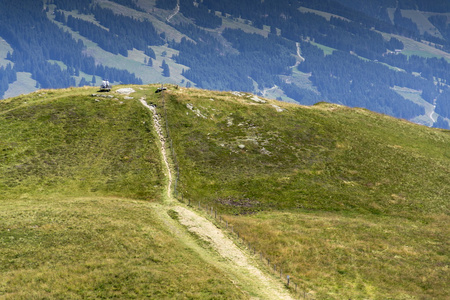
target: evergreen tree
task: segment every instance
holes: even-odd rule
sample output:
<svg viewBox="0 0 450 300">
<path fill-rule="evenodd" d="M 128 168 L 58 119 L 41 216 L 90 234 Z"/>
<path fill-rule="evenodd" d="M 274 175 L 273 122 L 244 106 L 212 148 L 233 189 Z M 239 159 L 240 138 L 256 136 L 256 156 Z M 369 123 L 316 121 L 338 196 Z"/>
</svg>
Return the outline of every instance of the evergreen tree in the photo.
<svg viewBox="0 0 450 300">
<path fill-rule="evenodd" d="M 445 119 L 440 116 L 438 116 L 438 118 L 436 122 L 434 123 L 432 127 L 446 129 L 450 129 L 450 124 Z"/>
<path fill-rule="evenodd" d="M 86 81 L 84 77 L 80 80 L 79 86 L 81 87 L 84 86 L 89 85 L 89 82 Z"/>
<path fill-rule="evenodd" d="M 162 75 L 166 77 L 170 77 L 170 69 L 168 65 L 164 59 L 161 66 L 162 70 L 163 68 Z"/>
<path fill-rule="evenodd" d="M 144 50 L 144 54 L 150 57 L 151 58 L 156 59 L 156 55 L 154 51 L 151 47 L 148 47 Z"/>
<path fill-rule="evenodd" d="M 437 113 L 442 116 L 450 119 L 450 88 L 446 88 L 438 97 L 436 103 L 436 113 Z"/>
</svg>

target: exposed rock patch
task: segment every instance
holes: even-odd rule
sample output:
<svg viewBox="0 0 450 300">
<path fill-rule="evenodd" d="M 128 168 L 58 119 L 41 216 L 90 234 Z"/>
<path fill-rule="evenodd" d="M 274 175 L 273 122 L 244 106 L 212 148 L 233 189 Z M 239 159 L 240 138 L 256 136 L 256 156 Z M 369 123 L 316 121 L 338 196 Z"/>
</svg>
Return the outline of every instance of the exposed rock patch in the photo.
<svg viewBox="0 0 450 300">
<path fill-rule="evenodd" d="M 277 112 L 282 112 L 286 110 L 274 104 L 272 104 L 272 108 L 273 106 L 275 108 Z"/>
<path fill-rule="evenodd" d="M 243 93 L 234 91 L 230 93 L 232 94 L 239 97 L 243 97 L 245 95 Z"/>
<path fill-rule="evenodd" d="M 136 91 L 132 88 L 120 88 L 122 89 L 118 89 L 116 92 L 120 94 L 128 95 L 135 92 Z"/>
<path fill-rule="evenodd" d="M 261 99 L 257 96 L 256 95 L 250 98 L 250 99 L 254 101 L 254 102 L 261 103 L 266 103 L 266 101 L 262 99 Z"/>
<path fill-rule="evenodd" d="M 113 95 L 101 94 L 93 94 L 90 96 L 95 97 L 110 98 L 111 98 L 111 99 L 115 97 Z"/>
<path fill-rule="evenodd" d="M 199 109 L 195 109 L 193 105 L 189 103 L 185 105 L 187 106 L 186 107 L 196 114 L 199 117 L 206 119 L 206 116 L 205 116 L 201 113 Z"/>
</svg>

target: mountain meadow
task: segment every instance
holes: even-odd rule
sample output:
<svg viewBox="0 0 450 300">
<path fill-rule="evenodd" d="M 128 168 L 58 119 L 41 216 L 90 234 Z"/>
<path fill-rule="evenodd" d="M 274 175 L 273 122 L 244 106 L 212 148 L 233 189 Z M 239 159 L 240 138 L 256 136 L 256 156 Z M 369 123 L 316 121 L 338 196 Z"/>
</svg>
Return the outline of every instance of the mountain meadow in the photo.
<svg viewBox="0 0 450 300">
<path fill-rule="evenodd" d="M 159 84 L 115 86 L 111 92 L 99 93 L 95 87 L 46 89 L 0 101 L 0 299 L 80 299 L 105 298 L 196 299 L 258 299 L 258 282 L 249 283 L 223 266 L 231 263 L 216 252 L 209 242 L 187 231 L 173 207 L 179 206 L 192 210 L 213 222 L 264 272 L 279 282 L 295 298 L 326 299 L 446 299 L 450 297 L 449 199 L 450 195 L 450 131 L 427 127 L 367 110 L 322 102 L 308 106 L 270 100 L 250 93 L 206 90 L 169 85 L 160 93 L 156 93 Z M 138 100 L 144 100 L 157 109 L 165 141 L 162 145 L 154 126 L 152 113 Z M 174 179 L 169 183 L 161 149 L 164 144 Z M 126 95 L 117 92 L 121 88 L 131 88 L 135 91 Z M 168 189 L 177 204 L 168 202 Z M 217 216 L 206 213 L 202 207 L 210 208 Z M 286 286 L 286 274 L 293 281 Z"/>
</svg>

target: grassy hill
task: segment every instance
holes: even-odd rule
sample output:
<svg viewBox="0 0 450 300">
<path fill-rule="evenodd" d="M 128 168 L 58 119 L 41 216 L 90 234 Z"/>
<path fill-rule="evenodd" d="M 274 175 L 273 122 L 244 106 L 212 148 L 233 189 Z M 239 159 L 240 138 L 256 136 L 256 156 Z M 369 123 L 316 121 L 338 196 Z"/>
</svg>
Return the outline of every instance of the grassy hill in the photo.
<svg viewBox="0 0 450 300">
<path fill-rule="evenodd" d="M 187 196 L 213 201 L 228 197 L 257 199 L 261 210 L 298 208 L 334 211 L 355 211 L 366 213 L 416 217 L 418 213 L 439 213 L 449 207 L 445 196 L 449 195 L 448 178 L 450 152 L 447 148 L 450 137 L 448 131 L 435 130 L 361 109 L 353 109 L 332 104 L 321 103 L 311 107 L 306 107 L 269 100 L 262 103 L 251 94 L 234 95 L 226 92 L 220 93 L 184 89 L 175 90 L 168 95 L 166 103 L 169 126 L 182 171 L 182 182 L 188 187 Z"/>
<path fill-rule="evenodd" d="M 28 95 L 0 102 L 2 136 L 1 140 L 2 154 L 2 178 L 0 185 L 3 192 L 1 198 L 10 195 L 20 195 L 26 192 L 33 196 L 38 196 L 56 193 L 71 196 L 105 195 L 118 196 L 138 196 L 144 199 L 158 199 L 163 181 L 155 138 L 151 131 L 152 125 L 148 120 L 148 113 L 138 102 L 126 100 L 121 95 L 112 98 L 92 97 L 91 94 L 96 92 L 96 88 L 70 89 L 64 91 L 44 90 Z"/>
<path fill-rule="evenodd" d="M 44 90 L 0 102 L 0 142 L 1 160 L 0 169 L 0 299 L 113 298 L 218 298 L 227 299 L 248 297 L 223 272 L 186 247 L 174 233 L 165 210 L 160 209 L 162 190 L 166 183 L 161 165 L 160 155 L 149 113 L 137 100 L 125 99 L 123 95 L 115 94 L 111 97 L 93 96 L 97 88 L 81 88 L 62 90 Z M 156 87 L 146 87 L 145 91 L 136 92 L 133 96 L 140 97 L 155 91 Z"/>
<path fill-rule="evenodd" d="M 163 95 L 154 93 L 156 85 L 132 86 L 136 91 L 130 100 L 115 92 L 98 95 L 95 88 L 44 90 L 0 102 L 0 279 L 0 296 L 7 298 L 134 298 L 248 298 L 249 294 L 211 261 L 188 248 L 177 235 L 175 220 L 168 221 L 163 197 L 166 181 L 150 113 L 138 100 L 142 97 L 155 104 L 169 131 L 172 160 L 180 175 L 177 185 L 178 199 L 215 207 L 243 238 L 270 259 L 305 290 L 318 299 L 364 298 L 377 299 L 433 298 L 442 299 L 449 297 L 449 253 L 450 133 L 444 130 L 432 129 L 364 110 L 323 103 L 308 107 L 259 98 L 247 93 L 216 92 L 170 86 Z"/>
<path fill-rule="evenodd" d="M 180 189 L 185 198 L 208 203 L 227 215 L 227 219 L 244 239 L 269 256 L 274 264 L 282 267 L 285 273 L 300 281 L 305 289 L 316 292 L 318 298 L 444 298 L 449 296 L 448 283 L 449 246 L 448 242 L 449 206 L 450 136 L 448 131 L 435 130 L 364 110 L 323 103 L 310 107 L 305 107 L 268 100 L 263 103 L 252 95 L 208 92 L 199 90 L 174 90 L 167 93 L 165 101 L 170 131 L 180 167 Z"/>
</svg>

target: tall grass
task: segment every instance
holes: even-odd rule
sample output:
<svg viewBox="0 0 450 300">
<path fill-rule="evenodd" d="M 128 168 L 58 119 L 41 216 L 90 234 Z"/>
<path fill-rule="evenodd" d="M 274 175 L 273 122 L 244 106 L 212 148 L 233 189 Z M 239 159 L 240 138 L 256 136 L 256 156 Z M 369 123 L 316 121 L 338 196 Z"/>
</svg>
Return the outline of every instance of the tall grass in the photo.
<svg viewBox="0 0 450 300">
<path fill-rule="evenodd" d="M 163 220 L 166 212 L 159 203 L 166 183 L 162 169 L 160 154 L 150 112 L 137 100 L 141 97 L 153 98 L 156 86 L 133 86 L 136 91 L 130 100 L 115 92 L 93 96 L 97 88 L 87 88 L 56 90 L 44 90 L 28 95 L 0 101 L 0 299 L 96 299 L 100 298 L 199 299 L 244 299 L 249 297 L 230 280 L 229 276 L 193 251 L 174 235 L 171 228 Z"/>
<path fill-rule="evenodd" d="M 179 242 L 160 220 L 151 202 L 120 198 L 91 197 L 87 198 L 56 198 L 18 200 L 20 199 L 0 200 L 0 299 L 136 299 L 242 299 L 247 298 L 231 281 L 226 274 L 207 263 L 194 252 L 186 250 L 186 246 Z"/>
<path fill-rule="evenodd" d="M 407 299 L 411 298 L 424 299 L 445 299 L 449 297 L 448 283 L 450 279 L 448 268 L 450 248 L 447 237 L 450 233 L 448 226 L 450 220 L 448 215 L 433 215 L 427 220 L 409 220 L 397 217 L 334 212 L 306 211 L 301 210 L 296 212 L 266 212 L 248 216 L 229 216 L 225 218 L 232 227 L 252 245 L 261 251 L 276 265 L 305 291 L 314 293 L 317 299 Z"/>
<path fill-rule="evenodd" d="M 192 90 L 167 95 L 166 101 L 170 130 L 182 171 L 181 179 L 187 197 L 208 201 L 236 213 L 273 209 L 291 209 L 300 208 L 333 211 L 354 211 L 415 217 L 417 213 L 449 211 L 447 196 L 450 192 L 450 180 L 447 175 L 450 169 L 449 131 L 436 130 L 377 114 L 361 109 L 351 109 L 334 105 L 322 104 L 310 108 L 274 102 L 285 110 L 279 113 L 270 103 L 262 104 L 256 103 L 247 96 L 238 97 L 227 93 L 216 93 Z M 231 200 L 253 202 L 253 207 L 246 206 L 226 205 Z M 192 105 L 194 112 L 187 106 Z"/>
<path fill-rule="evenodd" d="M 147 111 L 136 101 L 124 100 L 122 96 L 115 95 L 110 98 L 94 97 L 90 95 L 97 90 L 92 88 L 64 91 L 42 91 L 25 96 L 0 102 L 0 149 L 2 157 L 0 168 L 0 187 L 2 191 L 0 198 L 14 195 L 19 196 L 23 194 L 44 195 L 59 193 L 63 195 L 79 196 L 96 195 L 114 195 L 154 200 L 158 200 L 164 181 L 155 136 L 152 131 L 152 124 Z"/>
<path fill-rule="evenodd" d="M 133 86 L 136 91 L 131 100 L 115 93 L 108 97 L 93 96 L 94 88 L 40 91 L 0 102 L 0 296 L 13 299 L 43 298 L 247 298 L 222 272 L 191 252 L 167 230 L 158 215 L 165 211 L 152 203 L 160 201 L 166 183 L 150 113 L 137 101 L 141 96 L 153 103 L 168 125 L 173 148 L 180 171 L 178 195 L 216 207 L 241 235 L 278 264 L 308 291 L 318 298 L 371 298 L 375 299 L 448 298 L 448 237 L 450 181 L 450 131 L 428 128 L 367 111 L 323 103 L 307 107 L 267 100 L 263 103 L 252 95 L 176 88 L 172 85 L 163 95 L 154 93 L 156 86 Z"/>
<path fill-rule="evenodd" d="M 268 256 L 294 278 L 300 281 L 305 289 L 320 298 L 340 299 L 345 298 L 401 299 L 410 298 L 445 298 L 449 296 L 448 281 L 448 236 L 450 181 L 450 131 L 432 129 L 364 110 L 323 103 L 310 107 L 305 107 L 270 101 L 263 103 L 252 100 L 252 95 L 192 90 L 172 90 L 166 96 L 166 106 L 169 126 L 180 166 L 181 188 L 184 197 L 212 205 L 219 209 L 242 237 Z M 285 110 L 278 112 L 273 104 Z"/>
</svg>

